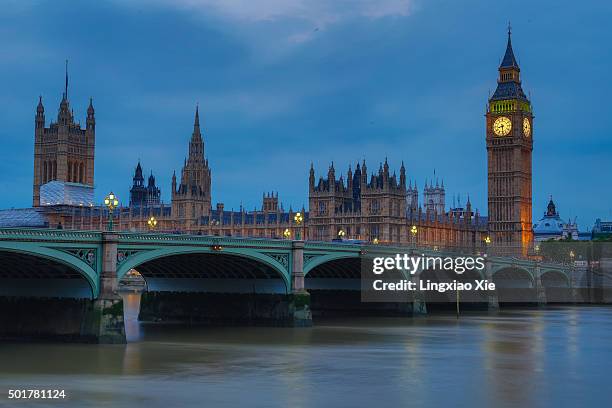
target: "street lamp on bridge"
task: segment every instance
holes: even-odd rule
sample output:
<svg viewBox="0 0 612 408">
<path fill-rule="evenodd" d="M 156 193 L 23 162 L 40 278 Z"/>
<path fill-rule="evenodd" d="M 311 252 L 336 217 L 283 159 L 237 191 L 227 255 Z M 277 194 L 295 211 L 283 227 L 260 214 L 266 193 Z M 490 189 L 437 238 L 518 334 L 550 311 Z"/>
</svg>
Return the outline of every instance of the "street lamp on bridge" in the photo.
<svg viewBox="0 0 612 408">
<path fill-rule="evenodd" d="M 410 232 L 412 235 L 413 247 L 416 247 L 416 238 L 418 231 L 418 229 L 416 225 L 412 225 Z"/>
<path fill-rule="evenodd" d="M 151 231 L 155 230 L 156 226 L 157 226 L 158 222 L 154 216 L 152 216 L 148 219 L 147 223 L 150 230 Z"/>
<path fill-rule="evenodd" d="M 485 256 L 488 253 L 488 249 L 490 244 L 491 244 L 491 240 L 490 236 L 487 235 L 484 239 L 485 249 Z"/>
<path fill-rule="evenodd" d="M 346 232 L 342 229 L 340 229 L 337 234 L 339 239 L 342 240 L 343 240 L 346 235 Z"/>
<path fill-rule="evenodd" d="M 287 228 L 283 231 L 283 235 L 285 239 L 290 239 L 291 235 L 291 232 L 289 228 Z"/>
<path fill-rule="evenodd" d="M 296 235 L 296 240 L 300 240 L 301 239 L 300 228 L 303 221 L 303 216 L 301 212 L 297 212 L 294 217 L 294 221 L 296 225 L 296 230 L 295 237 Z"/>
<path fill-rule="evenodd" d="M 108 230 L 111 231 L 113 230 L 113 210 L 117 207 L 119 203 L 117 198 L 112 191 L 104 199 L 104 203 L 107 207 L 109 211 Z"/>
</svg>

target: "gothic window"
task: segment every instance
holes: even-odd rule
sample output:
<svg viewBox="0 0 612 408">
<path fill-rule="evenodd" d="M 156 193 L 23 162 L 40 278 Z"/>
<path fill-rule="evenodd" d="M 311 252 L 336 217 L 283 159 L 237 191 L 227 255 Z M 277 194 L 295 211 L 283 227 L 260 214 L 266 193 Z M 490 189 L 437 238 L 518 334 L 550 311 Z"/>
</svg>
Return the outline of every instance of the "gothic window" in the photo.
<svg viewBox="0 0 612 408">
<path fill-rule="evenodd" d="M 319 215 L 324 215 L 326 211 L 326 207 L 325 202 L 321 201 L 319 203 Z"/>
<path fill-rule="evenodd" d="M 370 235 L 371 239 L 378 238 L 380 239 L 380 234 L 379 226 L 377 225 L 372 225 L 370 228 Z"/>
<path fill-rule="evenodd" d="M 72 181 L 72 165 L 69 161 L 68 164 L 68 175 L 67 177 L 69 182 Z"/>
<path fill-rule="evenodd" d="M 326 235 L 325 232 L 326 230 L 324 226 L 318 226 L 317 229 L 317 237 L 314 238 L 317 239 L 322 240 L 326 239 Z"/>
<path fill-rule="evenodd" d="M 79 182 L 82 183 L 84 182 L 84 177 L 83 170 L 84 168 L 83 163 L 80 163 L 79 168 Z"/>
<path fill-rule="evenodd" d="M 380 204 L 378 200 L 374 200 L 373 199 L 371 208 L 372 214 L 378 214 L 380 211 Z"/>
</svg>

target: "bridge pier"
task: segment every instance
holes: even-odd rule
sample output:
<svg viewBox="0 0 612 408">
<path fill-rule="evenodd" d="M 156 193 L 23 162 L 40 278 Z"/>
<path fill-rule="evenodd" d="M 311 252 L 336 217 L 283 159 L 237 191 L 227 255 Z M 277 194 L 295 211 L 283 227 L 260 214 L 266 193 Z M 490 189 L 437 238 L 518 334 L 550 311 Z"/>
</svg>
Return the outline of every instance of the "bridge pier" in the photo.
<svg viewBox="0 0 612 408">
<path fill-rule="evenodd" d="M 115 344 L 122 344 L 126 343 L 124 316 L 123 301 L 117 291 L 118 282 L 117 277 L 117 251 L 118 235 L 111 233 L 103 233 L 103 251 L 102 268 L 100 278 L 100 292 L 98 298 L 90 301 L 88 305 L 81 332 L 82 336 L 96 343 Z"/>
<path fill-rule="evenodd" d="M 487 295 L 488 311 L 499 311 L 499 302 L 497 289 L 494 291 L 487 291 Z M 489 282 L 493 282 L 492 263 L 490 260 L 486 260 L 486 266 L 485 270 L 486 278 Z"/>
<path fill-rule="evenodd" d="M 542 283 L 541 274 L 541 269 L 538 263 L 535 268 L 534 275 L 534 282 L 536 289 L 537 303 L 539 307 L 545 306 L 547 302 L 546 296 L 546 292 L 545 288 Z"/>
<path fill-rule="evenodd" d="M 304 284 L 304 241 L 294 241 L 291 248 L 292 268 L 292 292 L 290 306 L 290 312 L 293 316 L 293 326 L 306 327 L 312 325 L 312 313 L 310 307 L 310 295 L 306 290 Z"/>
<path fill-rule="evenodd" d="M 424 294 L 420 290 L 412 291 L 412 312 L 413 316 L 418 316 L 427 314 L 427 307 Z M 420 275 L 415 273 L 410 280 L 415 283 L 416 287 L 420 287 L 419 286 Z"/>
</svg>

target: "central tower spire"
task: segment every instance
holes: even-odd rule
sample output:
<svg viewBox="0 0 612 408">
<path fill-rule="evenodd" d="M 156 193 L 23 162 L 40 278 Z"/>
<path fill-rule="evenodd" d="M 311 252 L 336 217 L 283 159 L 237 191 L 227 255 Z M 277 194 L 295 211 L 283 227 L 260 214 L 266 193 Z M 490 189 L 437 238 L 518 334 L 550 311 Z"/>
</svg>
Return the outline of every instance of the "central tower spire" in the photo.
<svg viewBox="0 0 612 408">
<path fill-rule="evenodd" d="M 204 156 L 204 150 L 203 141 L 201 135 L 199 115 L 199 107 L 197 104 L 196 107 L 194 122 L 194 127 L 190 143 L 189 149 L 189 153 L 190 161 L 192 158 L 199 161 L 203 160 Z"/>
<path fill-rule="evenodd" d="M 204 156 L 204 144 L 200 129 L 199 106 L 196 106 L 193 132 L 189 144 L 189 153 L 181 172 L 180 184 L 176 185 L 176 176 L 173 176 L 172 203 L 172 215 L 176 214 L 178 226 L 189 231 L 198 231 L 202 222 L 202 217 L 209 216 L 211 212 L 211 172 L 207 161 Z"/>
<path fill-rule="evenodd" d="M 195 135 L 198 134 L 199 136 L 200 132 L 200 128 L 199 109 L 199 104 L 196 104 L 196 109 L 194 123 L 194 130 L 193 134 Z"/>
</svg>

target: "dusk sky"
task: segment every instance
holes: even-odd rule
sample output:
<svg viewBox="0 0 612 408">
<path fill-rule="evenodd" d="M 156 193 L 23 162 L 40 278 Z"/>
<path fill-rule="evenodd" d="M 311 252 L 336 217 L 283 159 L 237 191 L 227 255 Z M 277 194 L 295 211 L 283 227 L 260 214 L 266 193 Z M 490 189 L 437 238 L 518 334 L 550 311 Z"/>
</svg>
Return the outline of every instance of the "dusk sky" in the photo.
<svg viewBox="0 0 612 408">
<path fill-rule="evenodd" d="M 333 161 L 338 175 L 365 158 L 371 172 L 387 157 L 392 170 L 398 171 L 403 159 L 410 179 L 416 180 L 420 192 L 434 171 L 445 182 L 448 207 L 456 194 L 464 201 L 469 192 L 473 206 L 486 214 L 485 104 L 496 85 L 497 69 L 506 46 L 508 20 L 512 22 L 514 50 L 520 64 L 524 91 L 531 94 L 534 110 L 533 195 L 534 222 L 540 218 L 551 194 L 563 219 L 577 216 L 580 230 L 590 230 L 595 218 L 612 219 L 610 96 L 612 92 L 612 56 L 610 52 L 612 4 L 608 2 L 381 0 L 374 1 L 268 0 L 120 0 L 107 2 L 5 1 L 0 12 L 1 93 L 0 208 L 31 206 L 35 107 L 41 94 L 48 123 L 55 120 L 64 85 L 64 60 L 69 59 L 71 108 L 84 126 L 88 98 L 93 96 L 96 113 L 96 200 L 112 190 L 126 203 L 133 173 L 139 158 L 146 173 L 153 171 L 165 202 L 169 202 L 172 171 L 180 172 L 192 130 L 196 102 L 200 107 L 206 152 L 212 171 L 213 203 L 225 202 L 225 209 L 260 206 L 263 191 L 277 191 L 286 208 L 307 205 L 309 165 L 313 161 L 318 179 Z"/>
</svg>

